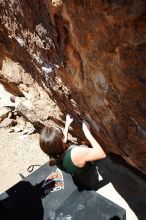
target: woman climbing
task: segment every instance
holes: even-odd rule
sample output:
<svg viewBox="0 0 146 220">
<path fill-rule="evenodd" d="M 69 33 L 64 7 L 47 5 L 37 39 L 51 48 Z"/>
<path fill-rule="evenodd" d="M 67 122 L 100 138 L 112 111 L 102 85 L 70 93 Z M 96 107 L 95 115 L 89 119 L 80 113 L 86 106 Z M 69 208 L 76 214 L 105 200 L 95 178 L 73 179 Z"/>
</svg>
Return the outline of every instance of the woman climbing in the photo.
<svg viewBox="0 0 146 220">
<path fill-rule="evenodd" d="M 41 134 L 40 139 L 40 146 L 44 153 L 46 153 L 50 158 L 49 164 L 51 165 L 55 165 L 62 170 L 72 175 L 75 183 L 79 186 L 77 187 L 83 188 L 96 189 L 98 175 L 96 167 L 93 161 L 95 161 L 103 159 L 107 156 L 101 147 L 92 135 L 90 131 L 90 127 L 88 123 L 85 121 L 83 121 L 82 126 L 83 131 L 85 136 L 88 140 L 90 143 L 92 147 L 90 148 L 85 145 L 82 145 L 66 144 L 68 137 L 68 131 L 69 127 L 73 121 L 73 118 L 68 115 L 66 117 L 65 127 L 63 133 L 60 128 L 56 127 L 50 127 L 48 126 L 44 128 Z M 95 178 L 95 174 L 96 172 L 96 176 Z M 89 176 L 91 177 L 93 178 L 89 178 Z M 94 178 L 94 182 L 93 184 L 93 180 Z"/>
</svg>

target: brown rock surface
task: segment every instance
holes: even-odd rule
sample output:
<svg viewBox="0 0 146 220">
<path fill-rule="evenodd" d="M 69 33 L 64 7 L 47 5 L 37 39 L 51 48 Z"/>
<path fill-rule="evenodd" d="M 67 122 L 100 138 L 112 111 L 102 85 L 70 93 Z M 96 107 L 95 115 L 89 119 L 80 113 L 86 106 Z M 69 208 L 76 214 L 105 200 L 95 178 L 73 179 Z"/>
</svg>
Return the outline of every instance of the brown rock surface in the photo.
<svg viewBox="0 0 146 220">
<path fill-rule="evenodd" d="M 80 118 L 87 112 L 87 118 L 91 123 L 96 137 L 108 152 L 114 152 L 120 154 L 131 164 L 146 174 L 146 104 L 145 100 L 146 84 L 146 4 L 144 0 L 135 1 L 113 0 L 98 1 L 90 0 L 70 0 L 54 1 L 41 0 L 23 1 L 17 0 L 13 1 L 3 0 L 1 3 L 1 16 L 0 37 L 1 47 L 0 65 L 1 69 L 0 74 L 0 80 L 13 94 L 24 98 L 19 106 L 19 110 L 31 121 L 35 124 L 40 125 L 47 123 L 51 121 L 56 123 L 61 124 L 66 112 L 72 112 L 77 120 L 75 127 L 76 134 L 79 138 L 83 136 L 80 129 Z"/>
</svg>

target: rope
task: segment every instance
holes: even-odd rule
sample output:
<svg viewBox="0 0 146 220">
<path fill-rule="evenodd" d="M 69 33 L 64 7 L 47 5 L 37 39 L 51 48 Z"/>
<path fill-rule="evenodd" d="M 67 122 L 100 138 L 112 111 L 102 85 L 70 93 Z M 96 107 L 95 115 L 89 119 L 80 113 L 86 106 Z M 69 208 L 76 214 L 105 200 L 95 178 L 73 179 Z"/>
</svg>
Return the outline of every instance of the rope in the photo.
<svg viewBox="0 0 146 220">
<path fill-rule="evenodd" d="M 29 173 L 33 171 L 35 166 L 39 166 L 40 167 L 42 165 L 36 165 L 38 164 L 34 165 L 30 165 L 27 169 L 27 170 Z"/>
</svg>

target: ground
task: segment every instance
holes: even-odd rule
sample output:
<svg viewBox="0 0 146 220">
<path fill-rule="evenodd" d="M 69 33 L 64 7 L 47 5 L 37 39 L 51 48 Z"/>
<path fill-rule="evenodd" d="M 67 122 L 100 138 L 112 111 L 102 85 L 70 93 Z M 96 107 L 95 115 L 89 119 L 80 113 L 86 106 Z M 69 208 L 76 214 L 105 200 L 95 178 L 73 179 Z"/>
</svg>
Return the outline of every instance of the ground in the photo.
<svg viewBox="0 0 146 220">
<path fill-rule="evenodd" d="M 6 190 L 12 186 L 16 183 L 21 180 L 21 178 L 20 173 L 24 176 L 26 176 L 30 174 L 27 170 L 27 168 L 31 165 L 42 165 L 46 162 L 48 161 L 48 157 L 42 152 L 39 146 L 39 134 L 23 135 L 20 134 L 22 133 L 10 133 L 9 134 L 8 129 L 1 128 L 0 131 L 0 142 L 1 140 L 0 149 L 0 159 L 1 163 L 0 176 L 1 179 L 0 184 L 0 192 L 2 192 Z M 38 166 L 34 168 L 35 171 L 38 167 Z"/>
<path fill-rule="evenodd" d="M 10 133 L 8 128 L 3 128 L 2 126 L 2 122 L 0 122 L 0 161 L 1 165 L 0 174 L 1 181 L 0 182 L 0 193 L 6 190 L 15 184 L 22 179 L 20 175 L 26 176 L 30 173 L 26 170 L 29 166 L 34 164 L 41 165 L 48 161 L 48 157 L 42 152 L 39 146 L 39 134 L 36 133 L 32 134 L 23 134 L 23 130 L 22 132 L 14 132 Z M 11 94 L 7 92 L 1 84 L 0 85 L 0 109 L 4 106 L 11 106 L 15 105 L 10 101 L 10 98 Z M 35 171 L 38 167 L 38 166 L 34 168 Z"/>
</svg>

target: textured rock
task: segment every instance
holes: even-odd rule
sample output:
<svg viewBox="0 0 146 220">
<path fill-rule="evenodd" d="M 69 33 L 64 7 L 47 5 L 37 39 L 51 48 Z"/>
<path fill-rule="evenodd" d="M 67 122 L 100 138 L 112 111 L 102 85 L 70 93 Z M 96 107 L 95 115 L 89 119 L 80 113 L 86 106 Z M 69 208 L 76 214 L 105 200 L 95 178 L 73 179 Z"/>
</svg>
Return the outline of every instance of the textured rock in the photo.
<svg viewBox="0 0 146 220">
<path fill-rule="evenodd" d="M 1 122 L 0 127 L 1 128 L 8 128 L 14 125 L 15 123 L 15 121 L 14 120 L 9 118 L 6 118 Z"/>
<path fill-rule="evenodd" d="M 72 1 L 64 0 L 62 4 L 57 11 L 52 10 L 53 20 L 60 35 L 60 45 L 65 56 L 64 68 L 62 72 L 62 79 L 71 89 L 71 95 L 76 101 L 81 113 L 88 112 L 88 119 L 92 124 L 94 130 L 97 136 L 106 150 L 115 152 L 123 156 L 131 164 L 146 173 L 146 120 L 145 116 L 146 68 L 146 18 L 145 14 L 146 10 L 146 2 L 144 1 L 92 1 L 80 1 L 74 0 Z"/>
<path fill-rule="evenodd" d="M 0 122 L 7 117 L 9 116 L 7 115 L 11 112 L 11 108 L 7 107 L 1 107 L 0 110 Z"/>
<path fill-rule="evenodd" d="M 40 1 L 0 1 L 1 12 L 0 41 L 1 42 L 0 71 L 0 80 L 7 90 L 17 97 L 17 110 L 30 121 L 36 125 L 40 126 L 49 122 L 54 124 L 54 120 L 61 124 L 62 123 L 61 116 L 62 114 L 55 102 L 55 100 L 51 91 L 56 79 L 55 73 L 56 63 L 59 63 L 58 49 L 54 45 L 52 38 L 55 42 L 55 33 L 50 23 L 50 17 L 44 4 Z"/>
<path fill-rule="evenodd" d="M 19 0 L 1 0 L 1 13 L 0 38 L 1 45 L 0 60 L 0 80 L 10 92 L 24 100 L 19 106 L 19 110 L 31 121 L 37 125 L 52 123 L 62 124 L 64 117 L 67 112 L 71 112 L 75 117 L 74 129 L 79 139 L 83 137 L 80 127 L 81 120 L 87 112 L 86 116 L 91 123 L 96 137 L 107 152 L 114 152 L 120 155 L 143 172 L 146 173 L 146 106 L 145 102 L 146 82 L 146 4 L 144 0 L 133 0 L 129 1 L 119 0 L 108 0 L 102 1 L 88 0 L 55 0 L 50 1 L 44 0 L 21 1 Z"/>
</svg>

